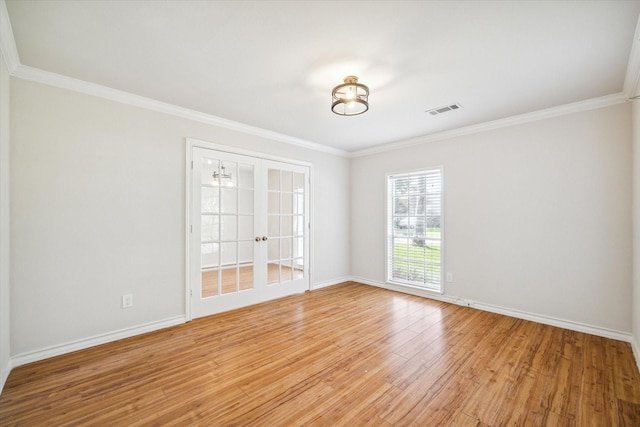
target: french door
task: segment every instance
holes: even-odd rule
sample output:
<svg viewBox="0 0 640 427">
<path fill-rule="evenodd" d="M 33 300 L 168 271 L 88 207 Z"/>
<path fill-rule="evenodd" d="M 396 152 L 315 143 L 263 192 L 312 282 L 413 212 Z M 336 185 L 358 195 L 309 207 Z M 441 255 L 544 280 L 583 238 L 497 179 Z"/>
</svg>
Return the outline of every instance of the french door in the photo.
<svg viewBox="0 0 640 427">
<path fill-rule="evenodd" d="M 309 168 L 306 166 L 230 153 L 194 146 L 191 150 L 188 275 L 191 319 L 229 310 L 304 291 L 309 288 Z"/>
</svg>

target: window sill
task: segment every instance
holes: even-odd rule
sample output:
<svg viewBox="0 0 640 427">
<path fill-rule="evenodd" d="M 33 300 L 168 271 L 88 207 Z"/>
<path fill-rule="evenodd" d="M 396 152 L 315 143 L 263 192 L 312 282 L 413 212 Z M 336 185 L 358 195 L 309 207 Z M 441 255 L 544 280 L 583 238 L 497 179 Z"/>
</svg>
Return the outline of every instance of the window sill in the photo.
<svg viewBox="0 0 640 427">
<path fill-rule="evenodd" d="M 389 286 L 393 286 L 403 288 L 410 290 L 418 291 L 438 295 L 443 295 L 444 293 L 442 288 L 438 289 L 431 287 L 427 287 L 415 285 L 399 282 L 389 281 L 384 282 Z"/>
</svg>

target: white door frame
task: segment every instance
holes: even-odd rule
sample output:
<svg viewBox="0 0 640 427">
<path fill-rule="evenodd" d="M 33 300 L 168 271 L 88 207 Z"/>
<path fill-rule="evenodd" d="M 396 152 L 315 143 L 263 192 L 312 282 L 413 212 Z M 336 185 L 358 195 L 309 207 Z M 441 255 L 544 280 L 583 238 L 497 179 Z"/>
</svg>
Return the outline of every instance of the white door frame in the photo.
<svg viewBox="0 0 640 427">
<path fill-rule="evenodd" d="M 271 160 L 295 165 L 304 166 L 309 168 L 309 223 L 310 227 L 309 234 L 309 255 L 308 260 L 309 264 L 308 271 L 309 280 L 308 291 L 311 291 L 312 278 L 314 230 L 313 199 L 312 181 L 313 167 L 312 163 L 272 155 L 264 153 L 230 146 L 196 139 L 187 137 L 185 147 L 186 152 L 185 159 L 185 230 L 185 314 L 186 321 L 192 321 L 191 305 L 190 260 L 191 210 L 192 162 L 192 149 L 196 147 L 214 150 L 228 153 L 253 157 L 266 160 Z"/>
</svg>

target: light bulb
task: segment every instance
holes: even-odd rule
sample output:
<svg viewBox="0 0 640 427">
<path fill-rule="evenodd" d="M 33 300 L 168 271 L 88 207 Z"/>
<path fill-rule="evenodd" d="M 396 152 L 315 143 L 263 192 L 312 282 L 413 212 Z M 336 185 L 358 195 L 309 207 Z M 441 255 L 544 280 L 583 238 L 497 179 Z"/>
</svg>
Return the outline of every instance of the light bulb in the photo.
<svg viewBox="0 0 640 427">
<path fill-rule="evenodd" d="M 349 88 L 346 94 L 346 98 L 349 99 L 354 99 L 355 95 L 355 94 L 352 87 L 349 87 Z"/>
</svg>

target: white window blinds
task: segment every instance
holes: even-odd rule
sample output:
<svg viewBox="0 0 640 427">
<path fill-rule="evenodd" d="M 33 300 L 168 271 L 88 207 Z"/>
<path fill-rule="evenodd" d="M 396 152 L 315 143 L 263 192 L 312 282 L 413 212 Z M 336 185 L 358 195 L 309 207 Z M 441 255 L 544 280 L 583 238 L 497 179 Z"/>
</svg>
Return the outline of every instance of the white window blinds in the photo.
<svg viewBox="0 0 640 427">
<path fill-rule="evenodd" d="M 387 281 L 421 287 L 440 292 L 442 287 L 442 239 L 443 235 L 442 218 L 442 168 L 435 168 L 417 172 L 389 175 L 387 179 Z"/>
</svg>

